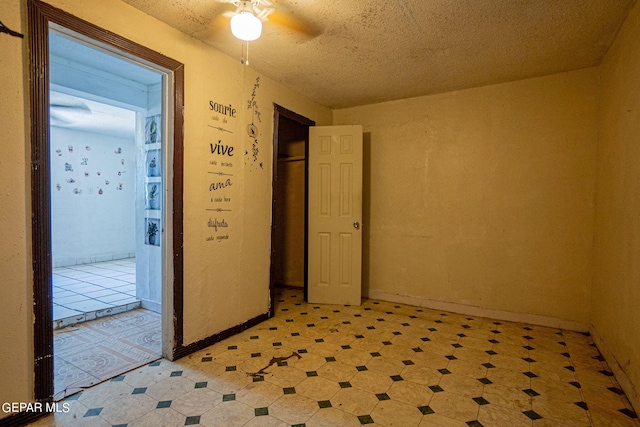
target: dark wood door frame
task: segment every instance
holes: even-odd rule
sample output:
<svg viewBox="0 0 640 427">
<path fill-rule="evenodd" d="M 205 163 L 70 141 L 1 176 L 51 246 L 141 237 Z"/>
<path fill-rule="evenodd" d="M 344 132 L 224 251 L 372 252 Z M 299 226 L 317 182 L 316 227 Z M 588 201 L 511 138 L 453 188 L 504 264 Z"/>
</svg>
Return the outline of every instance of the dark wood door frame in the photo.
<svg viewBox="0 0 640 427">
<path fill-rule="evenodd" d="M 38 401 L 52 401 L 54 392 L 53 367 L 52 278 L 50 204 L 49 87 L 49 24 L 53 23 L 100 43 L 117 53 L 123 53 L 143 60 L 164 70 L 173 77 L 173 179 L 172 188 L 173 217 L 172 230 L 174 346 L 173 355 L 183 344 L 183 154 L 184 65 L 179 62 L 37 0 L 28 0 L 28 23 L 30 55 L 30 104 L 31 124 L 30 133 L 31 155 L 32 254 L 34 305 L 34 398 Z"/>
<path fill-rule="evenodd" d="M 308 238 L 308 159 L 309 143 L 308 128 L 315 125 L 316 122 L 274 103 L 274 123 L 273 146 L 273 165 L 272 188 L 272 217 L 271 240 L 270 275 L 270 317 L 275 316 L 275 275 L 274 260 L 277 255 L 273 243 L 276 238 L 275 213 L 278 208 L 277 192 L 278 160 L 278 153 L 280 132 L 279 128 L 280 118 L 283 117 L 291 120 L 302 126 L 307 128 L 305 139 L 305 173 L 304 222 L 304 300 L 307 301 L 307 293 L 308 285 L 307 281 L 308 259 L 308 250 L 307 246 Z"/>
</svg>

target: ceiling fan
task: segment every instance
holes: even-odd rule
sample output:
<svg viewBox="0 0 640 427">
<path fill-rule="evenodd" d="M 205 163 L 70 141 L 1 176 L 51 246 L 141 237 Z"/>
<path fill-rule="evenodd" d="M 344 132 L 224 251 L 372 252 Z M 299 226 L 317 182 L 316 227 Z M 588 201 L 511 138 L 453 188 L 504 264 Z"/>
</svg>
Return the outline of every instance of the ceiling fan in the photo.
<svg viewBox="0 0 640 427">
<path fill-rule="evenodd" d="M 270 26 L 272 25 L 279 26 L 308 38 L 313 38 L 318 36 L 321 32 L 319 27 L 307 20 L 299 16 L 276 9 L 272 1 L 268 0 L 215 0 L 219 3 L 225 3 L 235 6 L 235 10 L 222 13 L 221 17 L 229 21 L 225 28 L 230 28 L 233 35 L 239 39 L 246 42 L 255 40 L 260 37 L 263 23 Z"/>
<path fill-rule="evenodd" d="M 230 30 L 234 36 L 243 42 L 242 56 L 241 63 L 248 66 L 248 42 L 256 40 L 261 36 L 263 24 L 279 26 L 302 36 L 306 39 L 313 39 L 322 33 L 321 29 L 309 21 L 299 16 L 276 9 L 271 0 L 215 0 L 219 3 L 223 3 L 235 6 L 235 10 L 224 12 L 215 19 L 214 28 Z"/>
<path fill-rule="evenodd" d="M 222 0 L 222 2 L 227 2 L 236 6 L 236 11 L 230 14 L 230 26 L 232 34 L 237 38 L 244 41 L 253 41 L 260 37 L 262 30 L 262 22 L 266 20 L 269 15 L 275 11 L 270 1 L 266 0 Z"/>
</svg>

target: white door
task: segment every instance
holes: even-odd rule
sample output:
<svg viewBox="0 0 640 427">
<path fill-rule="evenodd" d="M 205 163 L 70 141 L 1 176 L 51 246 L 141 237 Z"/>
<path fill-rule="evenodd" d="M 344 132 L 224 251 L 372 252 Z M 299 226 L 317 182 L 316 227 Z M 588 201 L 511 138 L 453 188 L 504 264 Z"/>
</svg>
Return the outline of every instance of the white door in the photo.
<svg viewBox="0 0 640 427">
<path fill-rule="evenodd" d="M 361 305 L 362 225 L 362 161 L 363 157 L 362 126 L 322 126 L 309 128 L 309 177 L 308 198 L 309 202 L 308 247 L 308 301 L 312 303 L 324 303 Z"/>
</svg>

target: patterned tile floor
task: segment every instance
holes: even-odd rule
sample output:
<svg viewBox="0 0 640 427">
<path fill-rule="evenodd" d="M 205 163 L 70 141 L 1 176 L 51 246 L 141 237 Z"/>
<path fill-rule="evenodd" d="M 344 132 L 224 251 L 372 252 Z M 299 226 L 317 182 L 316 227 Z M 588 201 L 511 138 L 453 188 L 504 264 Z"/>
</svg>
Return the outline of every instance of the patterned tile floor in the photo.
<svg viewBox="0 0 640 427">
<path fill-rule="evenodd" d="M 116 376 L 149 363 L 161 357 L 162 336 L 161 315 L 148 310 L 138 309 L 124 313 L 94 320 L 56 330 L 54 334 L 54 398 L 59 399 Z"/>
<path fill-rule="evenodd" d="M 80 321 L 96 319 L 96 313 L 111 314 L 116 307 L 139 306 L 136 296 L 136 270 L 135 258 L 125 259 L 64 267 L 54 268 L 52 277 L 53 287 L 53 319 L 56 326 L 65 326 L 69 324 L 78 323 L 70 319 L 82 318 Z"/>
<path fill-rule="evenodd" d="M 160 360 L 69 397 L 70 412 L 51 415 L 34 424 L 40 426 L 173 426 L 192 425 L 215 426 L 420 426 L 555 426 L 639 426 L 638 418 L 589 336 L 575 332 L 448 313 L 382 301 L 366 300 L 361 307 L 302 303 L 302 292 L 287 289 L 280 292 L 275 317 L 239 334 L 175 362 Z"/>
</svg>

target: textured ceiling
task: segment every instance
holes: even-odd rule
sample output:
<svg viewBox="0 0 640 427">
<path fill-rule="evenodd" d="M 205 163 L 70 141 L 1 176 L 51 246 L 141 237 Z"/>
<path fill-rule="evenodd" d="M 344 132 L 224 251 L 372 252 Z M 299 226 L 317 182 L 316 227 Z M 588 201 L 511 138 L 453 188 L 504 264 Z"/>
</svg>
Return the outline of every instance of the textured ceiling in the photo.
<svg viewBox="0 0 640 427">
<path fill-rule="evenodd" d="M 250 67 L 326 106 L 340 108 L 480 86 L 593 66 L 600 62 L 636 0 L 300 0 L 272 0 L 277 12 L 265 23 L 262 38 L 250 44 Z M 211 0 L 123 0 L 131 5 L 239 60 L 242 55 L 241 43 L 230 34 L 223 12 L 230 10 L 230 5 Z M 289 27 L 274 22 L 276 17 L 289 16 Z M 297 25 L 306 28 L 308 34 L 303 34 L 291 28 Z"/>
</svg>

